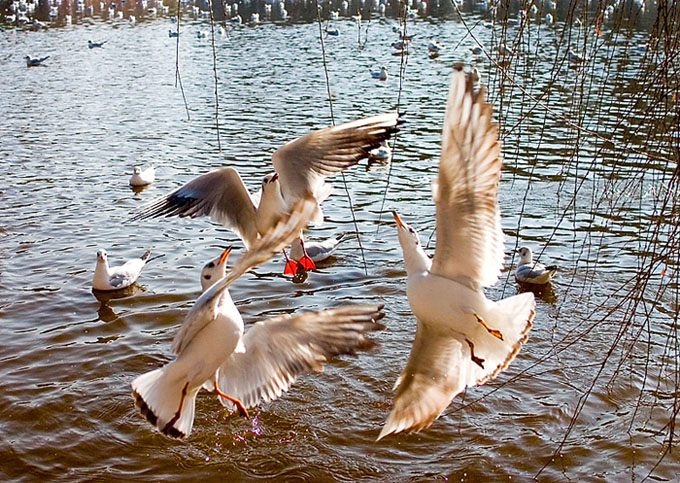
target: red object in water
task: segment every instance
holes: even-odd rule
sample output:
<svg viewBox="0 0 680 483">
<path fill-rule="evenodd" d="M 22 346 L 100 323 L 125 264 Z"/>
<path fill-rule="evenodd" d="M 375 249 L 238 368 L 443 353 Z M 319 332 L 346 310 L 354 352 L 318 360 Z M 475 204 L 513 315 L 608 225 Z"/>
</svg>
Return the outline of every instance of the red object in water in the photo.
<svg viewBox="0 0 680 483">
<path fill-rule="evenodd" d="M 315 264 L 312 259 L 308 256 L 307 255 L 303 255 L 298 261 L 299 264 L 302 265 L 305 270 L 313 270 L 316 268 Z"/>
<path fill-rule="evenodd" d="M 298 262 L 288 259 L 286 262 L 284 270 L 284 274 L 292 274 L 294 275 L 297 271 L 298 266 Z"/>
</svg>

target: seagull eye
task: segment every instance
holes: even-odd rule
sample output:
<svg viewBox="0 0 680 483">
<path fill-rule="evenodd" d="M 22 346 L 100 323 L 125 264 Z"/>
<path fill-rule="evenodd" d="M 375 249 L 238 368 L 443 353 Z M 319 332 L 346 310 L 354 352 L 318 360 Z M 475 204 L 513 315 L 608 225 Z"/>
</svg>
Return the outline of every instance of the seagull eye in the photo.
<svg viewBox="0 0 680 483">
<path fill-rule="evenodd" d="M 214 262 L 211 262 L 207 264 L 207 267 L 210 268 L 214 268 L 215 266 Z"/>
<path fill-rule="evenodd" d="M 209 275 L 204 275 L 204 277 L 206 280 L 210 280 L 211 279 L 211 275 L 207 274 Z"/>
</svg>

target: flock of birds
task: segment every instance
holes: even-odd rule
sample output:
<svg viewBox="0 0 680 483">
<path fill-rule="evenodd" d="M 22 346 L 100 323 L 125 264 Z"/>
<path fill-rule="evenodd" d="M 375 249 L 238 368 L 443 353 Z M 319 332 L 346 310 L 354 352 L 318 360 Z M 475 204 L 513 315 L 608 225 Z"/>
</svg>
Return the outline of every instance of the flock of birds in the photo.
<svg viewBox="0 0 680 483">
<path fill-rule="evenodd" d="M 320 369 L 330 358 L 365 350 L 375 345 L 369 333 L 385 328 L 380 321 L 385 315 L 381 304 L 349 304 L 334 308 L 274 317 L 259 321 L 246 332 L 242 318 L 227 288 L 246 272 L 291 245 L 287 266 L 293 272 L 313 270 L 313 262 L 335 250 L 338 244 L 352 235 L 342 234 L 318 244 L 305 243 L 301 235 L 308 223 L 319 224 L 324 220 L 320 205 L 332 192 L 325 178 L 357 164 L 389 139 L 403 121 L 399 113 L 386 113 L 314 131 L 279 147 L 271 157 L 275 171 L 265 176 L 257 193 L 249 192 L 235 168 L 226 167 L 203 174 L 168 194 L 135 210 L 134 220 L 172 216 L 192 218 L 206 216 L 236 232 L 247 251 L 227 270 L 230 246 L 203 267 L 200 276 L 202 291 L 171 343 L 175 360 L 132 380 L 132 395 L 141 414 L 164 435 L 183 439 L 192 432 L 197 394 L 201 388 L 215 392 L 222 405 L 248 418 L 248 409 L 281 396 L 299 376 Z M 445 116 L 438 176 L 432 185 L 436 212 L 436 247 L 432 259 L 425 253 L 416 231 L 393 211 L 408 279 L 406 296 L 418 323 L 415 338 L 407 364 L 396 382 L 393 406 L 378 439 L 404 431 L 419 431 L 428 427 L 461 391 L 495 378 L 514 359 L 528 335 L 535 313 L 534 293 L 526 292 L 497 301 L 488 300 L 482 289 L 496 283 L 503 269 L 504 245 L 497 194 L 502 164 L 497 124 L 492 120 L 492 106 L 485 101 L 485 88 L 477 83 L 473 75 L 459 64 L 453 68 Z M 94 290 L 119 290 L 135 283 L 151 252 L 117 267 L 109 267 L 106 252 L 99 250 L 93 282 Z M 530 249 L 522 247 L 516 274 L 518 282 L 547 284 L 555 271 L 533 262 Z M 138 167 L 129 181 L 133 187 L 154 182 L 154 169 Z"/>
</svg>

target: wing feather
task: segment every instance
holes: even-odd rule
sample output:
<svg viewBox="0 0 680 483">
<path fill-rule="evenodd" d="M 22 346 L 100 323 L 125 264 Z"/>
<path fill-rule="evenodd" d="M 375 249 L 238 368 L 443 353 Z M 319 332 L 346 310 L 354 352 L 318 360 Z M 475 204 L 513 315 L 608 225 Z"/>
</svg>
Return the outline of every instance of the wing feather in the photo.
<svg viewBox="0 0 680 483">
<path fill-rule="evenodd" d="M 356 164 L 362 159 L 367 158 L 370 151 L 376 148 L 392 134 L 398 130 L 398 125 L 403 122 L 399 114 L 395 112 L 369 117 L 314 131 L 288 143 L 276 150 L 272 157 L 274 167 L 279 176 L 284 199 L 288 201 L 315 194 L 324 177 L 337 173 Z"/>
<path fill-rule="evenodd" d="M 208 215 L 212 220 L 230 228 L 243 240 L 246 248 L 252 246 L 258 236 L 255 221 L 256 208 L 253 199 L 247 190 L 239 174 L 234 168 L 226 167 L 207 173 L 196 178 L 170 193 L 143 206 L 138 210 L 132 220 L 139 220 L 151 218 L 176 216 L 194 218 Z"/>
<path fill-rule="evenodd" d="M 239 400 L 247 407 L 255 406 L 262 401 L 266 402 L 276 399 L 291 386 L 298 376 L 309 372 L 322 370 L 322 363 L 333 357 L 371 348 L 375 343 L 366 336 L 367 332 L 384 328 L 377 321 L 384 317 L 381 305 L 349 305 L 321 311 L 279 316 L 256 324 L 250 328 L 244 337 L 245 352 L 232 354 L 218 371 L 218 384 L 222 391 Z M 220 397 L 222 404 L 230 406 L 230 402 Z"/>
<path fill-rule="evenodd" d="M 500 149 L 497 124 L 492 121 L 492 106 L 484 101 L 485 91 L 483 86 L 478 92 L 474 91 L 472 78 L 461 70 L 454 70 L 451 82 L 442 137 L 442 150 L 438 178 L 433 188 L 436 206 L 437 228 L 437 242 L 431 272 L 450 279 L 458 280 L 475 288 L 493 285 L 497 280 L 503 267 L 504 248 L 497 194 L 501 168 Z"/>
</svg>

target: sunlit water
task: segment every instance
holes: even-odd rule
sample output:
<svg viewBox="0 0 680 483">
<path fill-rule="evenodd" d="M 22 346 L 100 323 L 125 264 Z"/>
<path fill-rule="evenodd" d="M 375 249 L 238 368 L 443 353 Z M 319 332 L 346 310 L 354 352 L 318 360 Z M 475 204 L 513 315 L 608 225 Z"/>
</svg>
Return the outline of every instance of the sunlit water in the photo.
<svg viewBox="0 0 680 483">
<path fill-rule="evenodd" d="M 357 166 L 345 173 L 365 254 L 367 275 L 356 242 L 345 243 L 334 260 L 297 286 L 281 274 L 284 262 L 278 256 L 242 277 L 229 290 L 248 323 L 276 314 L 361 302 L 385 303 L 387 330 L 377 334 L 378 350 L 327 364 L 323 374 L 303 376 L 280 400 L 261 406 L 249 421 L 228 413 L 211 393 L 199 393 L 194 431 L 186 442 L 162 437 L 138 415 L 130 395 L 131 378 L 171 361 L 170 342 L 199 291 L 199 269 L 226 244 L 241 245 L 231 232 L 204 219 L 125 222 L 131 210 L 206 171 L 226 165 L 235 166 L 253 191 L 270 167 L 270 155 L 276 147 L 311 130 L 331 124 L 317 24 L 230 29 L 228 37 L 216 37 L 221 153 L 215 130 L 214 77 L 210 39 L 197 40 L 195 32 L 208 24 L 187 25 L 179 50 L 179 65 L 191 121 L 175 81 L 175 41 L 166 34 L 170 23 L 160 20 L 116 29 L 105 23 L 36 32 L 0 32 L 1 113 L 4 118 L 0 146 L 0 331 L 4 345 L 0 357 L 0 474 L 16 479 L 89 480 L 96 478 L 148 479 L 229 478 L 424 480 L 453 478 L 468 481 L 526 480 L 536 475 L 558 447 L 581 397 L 611 346 L 619 320 L 615 314 L 599 326 L 584 319 L 584 300 L 601 302 L 637 270 L 634 254 L 646 234 L 637 231 L 646 210 L 637 211 L 628 231 L 612 227 L 606 208 L 591 216 L 590 207 L 606 193 L 607 164 L 588 170 L 598 144 L 580 140 L 579 156 L 573 159 L 576 140 L 565 124 L 538 108 L 513 132 L 520 111 L 533 104 L 515 90 L 502 98 L 493 88 L 490 97 L 503 116 L 506 164 L 500 190 L 509 272 L 514 247 L 527 243 L 539 252 L 549 240 L 541 261 L 563 266 L 551 293 L 538 300 L 534 327 L 518 359 L 497 380 L 457 398 L 431 428 L 417 435 L 401 435 L 374 443 L 391 406 L 392 387 L 407 358 L 416 325 L 405 296 L 405 273 L 390 210 L 396 209 L 419 230 L 425 244 L 435 228 L 430 182 L 437 169 L 441 125 L 450 69 L 454 59 L 477 63 L 483 82 L 498 85 L 493 69 L 469 52 L 474 43 L 459 22 L 415 23 L 409 27 L 416 35 L 405 70 L 400 102 L 408 120 L 399 134 L 384 213 L 380 214 L 388 169 Z M 631 423 L 636 406 L 665 398 L 666 381 L 653 381 L 660 393 L 640 395 L 641 374 L 631 361 L 624 363 L 618 378 L 596 386 L 560 454 L 539 476 L 539 480 L 620 481 L 647 476 L 659 456 L 663 437 L 651 433 L 666 423 L 661 409 Z M 358 50 L 354 23 L 339 21 L 340 37 L 325 39 L 334 115 L 337 122 L 396 109 L 401 57 L 392 55 L 392 26 L 372 22 L 365 49 Z M 97 248 L 106 248 L 112 264 L 141 254 L 147 247 L 164 256 L 147 265 L 135 289 L 122 298 L 98 300 L 90 290 Z M 337 176 L 335 193 L 324 205 L 327 223 L 308 235 L 321 238 L 354 228 L 341 178 Z M 550 30 L 543 29 L 541 44 L 526 48 L 536 58 L 533 70 L 513 73 L 547 83 L 555 53 Z M 560 68 L 548 103 L 556 109 L 573 104 L 579 71 Z M 631 64 L 642 53 L 621 53 L 611 46 L 598 55 L 634 58 L 609 72 L 613 92 L 638 74 Z M 137 194 L 126 185 L 134 165 L 156 165 L 157 183 Z M 593 90 L 591 101 L 602 125 L 620 122 L 610 93 Z M 655 479 L 677 480 L 680 468 L 676 451 L 655 470 Z M 551 353 L 559 340 L 585 324 L 593 329 L 558 354 Z M 514 294 L 518 289 L 507 274 L 486 294 L 493 299 Z M 670 322 L 658 316 L 651 352 L 661 354 Z M 438 59 L 428 59 L 425 46 L 431 37 L 449 46 Z M 22 57 L 50 55 L 45 67 L 27 69 Z M 385 83 L 370 78 L 368 70 L 384 64 L 391 75 Z M 595 240 L 611 249 L 592 254 L 583 244 Z M 478 25 L 475 32 L 490 47 L 491 32 Z M 109 40 L 103 49 L 87 49 L 87 40 Z M 574 208 L 566 208 L 576 188 L 585 179 Z M 624 152 L 608 166 L 625 166 L 630 155 Z"/>
</svg>

